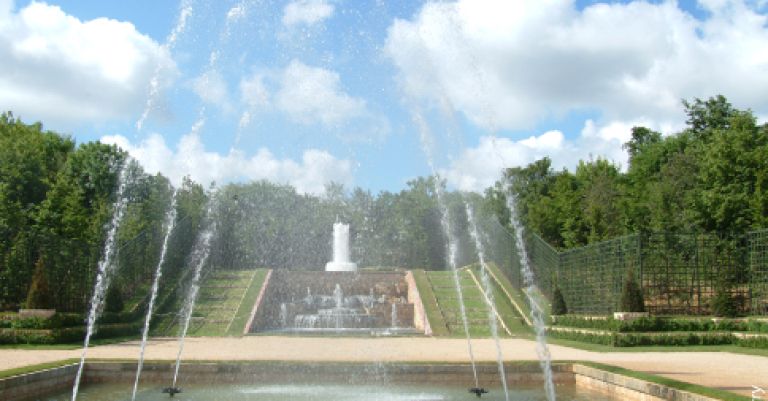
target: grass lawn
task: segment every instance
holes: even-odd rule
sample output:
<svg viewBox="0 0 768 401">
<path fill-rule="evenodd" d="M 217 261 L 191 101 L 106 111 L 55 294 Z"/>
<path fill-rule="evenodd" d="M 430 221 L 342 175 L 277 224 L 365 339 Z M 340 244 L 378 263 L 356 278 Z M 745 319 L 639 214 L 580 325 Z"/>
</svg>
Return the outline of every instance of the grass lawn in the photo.
<svg viewBox="0 0 768 401">
<path fill-rule="evenodd" d="M 461 305 L 456 291 L 453 273 L 449 271 L 429 271 L 425 274 L 433 292 L 439 313 L 443 319 L 448 330 L 446 334 L 453 337 L 465 337 L 464 326 L 461 315 Z M 463 269 L 458 273 L 470 336 L 475 337 L 488 337 L 492 335 L 490 324 L 488 307 L 483 292 L 468 270 Z M 529 332 L 523 324 L 518 313 L 497 283 L 492 281 L 494 302 L 497 310 L 512 336 L 517 337 Z M 510 337 L 499 324 L 498 333 L 500 337 Z"/>
<path fill-rule="evenodd" d="M 267 269 L 253 269 L 251 270 L 215 270 L 202 281 L 190 324 L 188 332 L 189 336 L 211 336 L 240 335 L 263 282 Z M 157 325 L 159 329 L 153 334 L 172 335 L 178 331 L 178 320 L 170 320 L 175 319 L 175 315 L 167 315 L 160 318 Z M 182 306 L 178 303 L 170 310 L 180 310 Z"/>
</svg>

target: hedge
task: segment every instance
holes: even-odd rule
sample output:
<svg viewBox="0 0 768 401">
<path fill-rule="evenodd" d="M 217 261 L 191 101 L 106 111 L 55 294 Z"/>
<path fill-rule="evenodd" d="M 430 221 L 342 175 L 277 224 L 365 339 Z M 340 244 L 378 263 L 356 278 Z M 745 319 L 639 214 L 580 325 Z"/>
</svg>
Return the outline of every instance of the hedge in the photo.
<svg viewBox="0 0 768 401">
<path fill-rule="evenodd" d="M 571 315 L 556 316 L 553 325 L 567 327 L 613 331 L 622 333 L 643 332 L 686 332 L 695 331 L 699 332 L 712 331 L 768 332 L 768 322 L 756 320 L 727 319 L 683 318 L 648 317 L 639 318 L 629 321 L 620 321 L 609 317 L 605 319 Z"/>
<path fill-rule="evenodd" d="M 84 340 L 86 332 L 86 327 L 81 326 L 79 327 L 74 327 L 54 329 L 0 329 L 0 344 L 45 344 L 68 343 L 79 342 Z M 99 325 L 93 336 L 94 339 L 107 338 L 137 335 L 141 331 L 142 325 L 139 321 L 134 323 L 112 324 Z"/>
<path fill-rule="evenodd" d="M 679 346 L 702 345 L 713 345 L 736 344 L 747 346 L 753 346 L 746 342 L 741 344 L 741 340 L 727 333 L 692 333 L 670 334 L 647 334 L 607 332 L 603 333 L 587 333 L 576 331 L 551 331 L 547 334 L 553 338 L 563 339 L 617 347 L 654 346 Z M 768 347 L 768 340 L 761 339 L 756 342 L 763 341 Z"/>
</svg>

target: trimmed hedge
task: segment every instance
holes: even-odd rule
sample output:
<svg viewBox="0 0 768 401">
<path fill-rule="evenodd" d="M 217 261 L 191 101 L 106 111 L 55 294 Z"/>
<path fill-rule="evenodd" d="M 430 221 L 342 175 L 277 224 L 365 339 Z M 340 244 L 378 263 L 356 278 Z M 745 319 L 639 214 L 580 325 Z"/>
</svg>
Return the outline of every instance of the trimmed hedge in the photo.
<svg viewBox="0 0 768 401">
<path fill-rule="evenodd" d="M 556 316 L 552 323 L 553 326 L 558 326 L 578 328 L 615 331 L 617 327 L 618 322 L 612 318 L 593 318 L 581 316 L 569 315 L 564 315 L 562 316 Z"/>
<path fill-rule="evenodd" d="M 572 331 L 548 331 L 547 335 L 552 338 L 577 341 L 603 345 L 613 345 L 615 333 L 597 334 Z"/>
<path fill-rule="evenodd" d="M 742 339 L 738 338 L 736 339 L 735 344 L 742 347 L 753 348 L 768 349 L 768 338 L 763 337 L 761 338 L 746 338 Z"/>
<path fill-rule="evenodd" d="M 563 331 L 551 331 L 547 334 L 553 338 L 563 339 L 617 347 L 654 346 L 676 346 L 709 345 L 737 344 L 740 340 L 733 336 L 727 333 L 692 333 L 670 334 L 647 334 L 607 332 L 603 334 Z M 765 344 L 768 345 L 768 339 Z"/>
<path fill-rule="evenodd" d="M 75 327 L 52 329 L 0 329 L 0 344 L 46 344 L 69 343 L 80 342 L 84 340 L 86 332 L 86 327 L 85 326 Z M 98 339 L 138 335 L 141 331 L 142 325 L 139 321 L 132 323 L 99 325 L 93 336 L 94 339 Z"/>
<path fill-rule="evenodd" d="M 629 321 L 619 321 L 609 317 L 605 319 L 571 315 L 557 316 L 553 325 L 567 327 L 613 331 L 622 333 L 655 332 L 685 332 L 694 331 L 701 332 L 728 331 L 751 332 L 768 332 L 768 322 L 755 320 L 727 319 L 714 320 L 703 318 L 680 318 L 650 317 L 639 318 Z"/>
<path fill-rule="evenodd" d="M 715 333 L 688 333 L 686 334 L 655 334 L 651 335 L 631 334 L 622 334 L 613 336 L 614 346 L 619 347 L 648 346 L 680 346 L 703 345 L 714 345 L 733 344 L 734 338 L 731 334 Z"/>
</svg>

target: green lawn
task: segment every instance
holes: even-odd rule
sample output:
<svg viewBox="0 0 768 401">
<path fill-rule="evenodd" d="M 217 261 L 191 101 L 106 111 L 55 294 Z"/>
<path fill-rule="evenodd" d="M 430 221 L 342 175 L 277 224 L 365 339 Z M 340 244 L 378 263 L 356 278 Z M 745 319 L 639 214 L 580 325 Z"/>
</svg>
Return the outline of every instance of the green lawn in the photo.
<svg viewBox="0 0 768 401">
<path fill-rule="evenodd" d="M 240 335 L 266 275 L 266 269 L 254 269 L 250 270 L 215 270 L 202 281 L 187 335 L 194 336 L 211 336 Z M 158 324 L 158 333 L 163 335 L 174 334 L 178 331 L 178 321 L 173 314 L 160 317 Z M 177 304 L 173 306 L 172 310 L 180 310 L 181 305 Z"/>
<path fill-rule="evenodd" d="M 227 335 L 232 336 L 241 336 L 243 333 L 253 308 L 255 302 L 262 287 L 268 271 L 267 269 L 257 269 L 246 292 L 243 295 L 242 300 L 226 332 Z"/>
<path fill-rule="evenodd" d="M 461 306 L 454 282 L 453 273 L 449 271 L 427 271 L 426 276 L 435 297 L 438 311 L 447 328 L 447 335 L 461 337 L 465 335 L 461 312 Z M 475 337 L 489 337 L 491 332 L 488 307 L 482 290 L 478 285 L 481 279 L 478 272 L 474 272 L 478 282 L 475 281 L 469 271 L 461 268 L 459 275 L 461 289 L 470 336 Z M 528 330 L 522 322 L 519 315 L 496 281 L 492 281 L 494 301 L 498 312 L 513 337 L 528 334 Z M 505 330 L 499 325 L 498 334 L 503 337 L 509 337 Z"/>
</svg>

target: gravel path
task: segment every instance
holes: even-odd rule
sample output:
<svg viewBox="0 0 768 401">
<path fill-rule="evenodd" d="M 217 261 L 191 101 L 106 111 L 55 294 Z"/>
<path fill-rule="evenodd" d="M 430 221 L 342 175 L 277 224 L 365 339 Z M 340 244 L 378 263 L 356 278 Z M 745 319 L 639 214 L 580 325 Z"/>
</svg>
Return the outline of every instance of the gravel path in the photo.
<svg viewBox="0 0 768 401">
<path fill-rule="evenodd" d="M 467 362 L 466 339 L 414 338 L 346 338 L 250 336 L 241 338 L 212 337 L 187 339 L 183 356 L 184 360 L 257 360 L 312 361 L 434 361 Z M 554 360 L 584 360 L 600 362 L 707 386 L 749 395 L 753 385 L 768 389 L 768 357 L 714 352 L 614 352 L 600 353 L 553 345 L 550 349 Z M 0 349 L 0 369 L 5 369 L 70 358 L 79 358 L 81 350 L 30 350 Z M 117 344 L 94 347 L 88 351 L 88 358 L 109 358 L 128 359 L 137 358 L 139 346 L 137 340 Z M 536 360 L 535 343 L 529 340 L 507 339 L 501 341 L 504 360 Z M 149 360 L 174 360 L 178 349 L 177 340 L 167 338 L 155 338 L 148 345 L 145 356 Z M 493 341 L 488 339 L 473 340 L 474 354 L 479 361 L 496 361 L 496 353 Z"/>
</svg>

